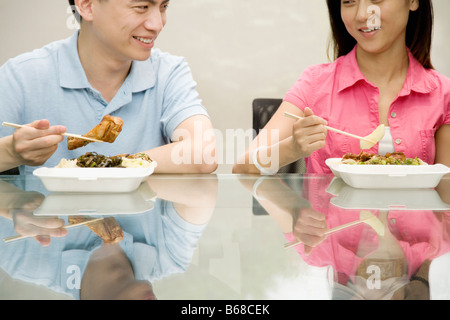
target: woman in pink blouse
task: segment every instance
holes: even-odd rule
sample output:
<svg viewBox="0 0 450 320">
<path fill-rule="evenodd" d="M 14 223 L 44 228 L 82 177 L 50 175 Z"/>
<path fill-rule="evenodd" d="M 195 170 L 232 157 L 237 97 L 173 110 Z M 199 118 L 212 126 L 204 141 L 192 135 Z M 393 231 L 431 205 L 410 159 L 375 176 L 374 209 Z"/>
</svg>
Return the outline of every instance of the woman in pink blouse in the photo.
<svg viewBox="0 0 450 320">
<path fill-rule="evenodd" d="M 252 143 L 247 151 L 232 169 L 236 173 L 257 173 L 268 174 L 275 173 L 277 169 L 305 157 L 308 173 L 330 173 L 325 163 L 326 158 L 339 158 L 348 152 L 357 154 L 361 151 L 359 140 L 326 130 L 325 125 L 361 136 L 369 135 L 380 123 L 386 126 L 386 134 L 382 141 L 367 151 L 372 153 L 403 152 L 408 157 L 418 157 L 429 163 L 442 163 L 450 166 L 450 84 L 450 79 L 434 71 L 430 58 L 430 53 L 433 23 L 432 0 L 412 0 L 356 1 L 327 0 L 332 31 L 335 59 L 333 63 L 317 65 L 307 68 L 296 83 L 287 93 L 282 104 L 264 129 Z M 286 111 L 304 118 L 296 121 L 284 116 Z"/>
</svg>

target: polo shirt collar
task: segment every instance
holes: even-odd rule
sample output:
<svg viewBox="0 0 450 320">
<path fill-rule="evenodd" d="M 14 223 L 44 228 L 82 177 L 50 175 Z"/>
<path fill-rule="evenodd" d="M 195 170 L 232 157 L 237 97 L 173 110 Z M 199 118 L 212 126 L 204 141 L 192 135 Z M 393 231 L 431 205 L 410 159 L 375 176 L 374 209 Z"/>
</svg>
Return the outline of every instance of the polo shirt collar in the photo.
<svg viewBox="0 0 450 320">
<path fill-rule="evenodd" d="M 78 53 L 78 38 L 79 30 L 77 30 L 71 37 L 64 41 L 58 52 L 59 75 L 60 81 L 60 86 L 65 88 L 74 89 L 82 89 L 91 87 L 88 80 L 80 61 Z"/>
<path fill-rule="evenodd" d="M 131 89 L 133 93 L 141 92 L 149 89 L 155 86 L 156 81 L 156 77 L 155 72 L 151 59 L 143 61 L 133 61 L 131 69 L 128 78 L 131 82 Z"/>
<path fill-rule="evenodd" d="M 412 91 L 425 94 L 430 93 L 438 87 L 437 79 L 421 65 L 408 49 L 409 63 L 409 67 L 405 83 L 400 93 L 401 96 L 410 94 Z M 345 56 L 341 57 L 342 61 L 340 71 L 341 75 L 338 80 L 338 92 L 345 90 L 345 89 L 353 86 L 360 81 L 364 81 L 372 85 L 365 77 L 360 70 L 356 58 L 356 45 L 351 52 Z"/>
<path fill-rule="evenodd" d="M 78 53 L 78 43 L 79 29 L 72 36 L 65 41 L 63 43 L 59 49 L 58 54 L 59 73 L 60 85 L 62 87 L 70 89 L 80 89 L 91 88 L 91 87 L 81 63 Z M 151 59 L 144 61 L 133 61 L 131 69 L 126 81 L 128 81 L 131 85 L 131 91 L 134 93 L 144 91 L 153 87 L 157 81 Z"/>
</svg>

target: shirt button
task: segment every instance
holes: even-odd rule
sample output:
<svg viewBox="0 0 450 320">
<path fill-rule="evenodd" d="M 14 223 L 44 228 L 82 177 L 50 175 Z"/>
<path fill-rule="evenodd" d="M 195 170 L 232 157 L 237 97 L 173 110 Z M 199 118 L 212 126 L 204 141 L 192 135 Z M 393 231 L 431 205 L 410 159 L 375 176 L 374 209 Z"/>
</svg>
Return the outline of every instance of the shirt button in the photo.
<svg viewBox="0 0 450 320">
<path fill-rule="evenodd" d="M 398 146 L 399 145 L 402 143 L 402 140 L 400 139 L 396 139 L 395 142 Z"/>
<path fill-rule="evenodd" d="M 396 118 L 397 116 L 398 115 L 394 112 L 392 112 L 391 115 L 392 118 Z"/>
<path fill-rule="evenodd" d="M 390 222 L 393 226 L 396 222 L 396 220 L 395 219 L 391 219 Z"/>
</svg>

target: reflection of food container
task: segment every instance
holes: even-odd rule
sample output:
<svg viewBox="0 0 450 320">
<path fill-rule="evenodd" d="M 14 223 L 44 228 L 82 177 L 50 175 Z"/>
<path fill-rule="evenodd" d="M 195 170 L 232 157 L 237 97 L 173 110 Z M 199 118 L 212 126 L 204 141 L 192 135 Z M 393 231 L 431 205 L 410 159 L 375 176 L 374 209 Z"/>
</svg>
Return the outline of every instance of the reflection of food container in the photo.
<svg viewBox="0 0 450 320">
<path fill-rule="evenodd" d="M 57 193 L 50 194 L 46 197 L 40 207 L 35 210 L 34 214 L 43 216 L 62 215 L 106 215 L 129 214 L 137 214 L 149 211 L 154 208 L 154 202 L 145 200 L 141 191 L 133 191 L 135 192 L 119 193 Z"/>
<path fill-rule="evenodd" d="M 102 193 L 117 192 L 130 192 L 135 190 L 139 187 L 143 180 L 153 173 L 155 167 L 149 167 L 145 168 L 38 168 L 32 173 L 39 177 L 48 191 L 57 192 L 98 192 Z"/>
<path fill-rule="evenodd" d="M 330 200 L 330 203 L 338 207 L 346 209 L 387 210 L 449 210 L 450 206 L 443 202 L 436 190 L 430 188 L 418 189 L 360 189 L 354 188 L 344 183 L 342 179 L 338 178 L 334 178 L 327 189 L 328 192 L 336 196 Z"/>
<path fill-rule="evenodd" d="M 450 173 L 450 169 L 443 164 L 412 166 L 404 165 L 352 165 L 342 164 L 339 158 L 327 159 L 326 163 L 332 171 L 335 176 L 341 178 L 349 185 L 355 188 L 370 189 L 388 189 L 433 188 L 437 186 L 444 175 Z"/>
</svg>

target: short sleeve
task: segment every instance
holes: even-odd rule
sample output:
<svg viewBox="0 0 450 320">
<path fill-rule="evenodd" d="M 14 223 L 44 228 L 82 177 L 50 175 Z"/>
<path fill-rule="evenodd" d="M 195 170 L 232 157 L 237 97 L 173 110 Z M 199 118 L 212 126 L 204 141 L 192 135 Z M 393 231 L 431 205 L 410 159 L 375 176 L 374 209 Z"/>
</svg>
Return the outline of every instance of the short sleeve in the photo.
<svg viewBox="0 0 450 320">
<path fill-rule="evenodd" d="M 206 226 L 207 225 L 195 225 L 188 222 L 181 218 L 174 207 L 172 202 L 164 201 L 164 214 L 162 217 L 162 228 L 164 235 L 164 243 L 168 253 L 171 257 L 171 260 L 176 261 L 177 265 L 181 266 L 185 269 L 188 267 L 191 261 L 198 242 Z"/>
<path fill-rule="evenodd" d="M 157 279 L 176 273 L 185 272 L 188 268 L 191 262 L 199 240 L 206 225 L 194 225 L 189 223 L 181 218 L 176 211 L 172 202 L 162 200 L 157 205 L 161 209 L 155 232 L 157 232 L 151 236 L 156 237 L 154 245 L 157 249 L 157 262 L 153 271 L 153 277 Z"/>
<path fill-rule="evenodd" d="M 316 66 L 313 66 L 306 69 L 295 83 L 286 94 L 283 100 L 291 103 L 298 107 L 302 110 L 308 106 L 312 106 L 313 97 L 312 95 L 315 89 L 314 86 L 315 77 L 314 76 Z"/>
<path fill-rule="evenodd" d="M 0 113 L 2 121 L 17 123 L 21 123 L 21 110 L 23 106 L 22 89 L 22 85 L 15 71 L 14 65 L 10 60 L 1 67 L 0 68 Z M 11 135 L 13 133 L 13 129 L 5 127 L 0 127 L 0 137 Z"/>
<path fill-rule="evenodd" d="M 161 120 L 164 135 L 170 138 L 177 127 L 185 120 L 196 115 L 202 115 L 209 116 L 203 105 L 196 88 L 197 84 L 194 80 L 190 69 L 186 61 L 182 58 L 180 58 L 178 63 L 174 66 L 168 76 L 163 95 L 163 107 Z"/>
<path fill-rule="evenodd" d="M 444 124 L 450 124 L 450 78 L 447 78 L 446 76 L 444 83 L 443 82 L 444 100 L 444 104 L 445 104 L 444 108 L 445 108 Z"/>
</svg>

